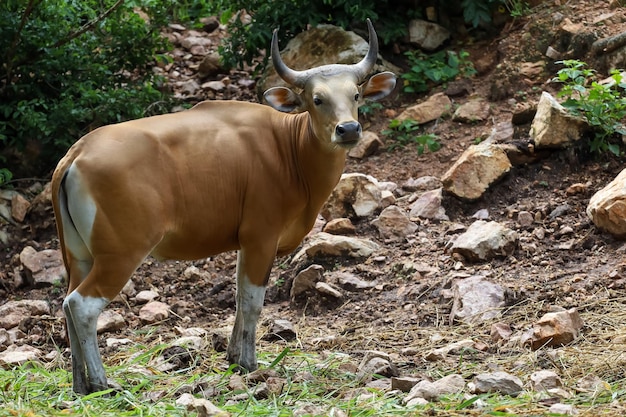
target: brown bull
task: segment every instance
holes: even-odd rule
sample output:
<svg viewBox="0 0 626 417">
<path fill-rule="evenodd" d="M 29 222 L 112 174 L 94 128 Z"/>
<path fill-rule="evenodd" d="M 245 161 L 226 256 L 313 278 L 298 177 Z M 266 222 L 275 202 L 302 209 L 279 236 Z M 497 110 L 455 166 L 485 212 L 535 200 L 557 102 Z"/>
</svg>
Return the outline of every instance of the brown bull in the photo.
<svg viewBox="0 0 626 417">
<path fill-rule="evenodd" d="M 281 61 L 275 32 L 272 42 L 272 61 L 279 75 L 288 83 L 303 90 L 298 94 L 288 88 L 278 87 L 267 90 L 264 97 L 271 106 L 231 101 L 204 102 L 187 111 L 141 119 L 103 127 L 81 138 L 58 164 L 52 179 L 53 203 L 60 241 L 69 278 L 68 294 L 63 304 L 71 346 L 74 392 L 86 393 L 107 388 L 105 372 L 98 349 L 96 326 L 98 317 L 105 307 L 121 290 L 135 270 L 149 254 L 161 259 L 198 259 L 238 249 L 237 272 L 236 318 L 227 353 L 228 360 L 248 370 L 256 369 L 255 335 L 270 270 L 275 258 L 292 252 L 312 227 L 319 211 L 342 174 L 347 150 L 361 139 L 361 126 L 357 120 L 357 109 L 362 100 L 384 98 L 395 87 L 395 76 L 390 73 L 380 73 L 366 80 L 377 59 L 377 37 L 368 19 L 370 46 L 365 58 L 356 65 L 327 65 L 304 71 L 291 70 Z"/>
</svg>

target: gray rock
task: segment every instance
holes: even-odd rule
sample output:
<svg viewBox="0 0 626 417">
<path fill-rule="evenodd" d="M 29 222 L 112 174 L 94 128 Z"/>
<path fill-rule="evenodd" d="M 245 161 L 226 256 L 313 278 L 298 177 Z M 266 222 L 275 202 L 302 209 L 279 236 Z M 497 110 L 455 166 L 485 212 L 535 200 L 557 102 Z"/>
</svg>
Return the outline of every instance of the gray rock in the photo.
<svg viewBox="0 0 626 417">
<path fill-rule="evenodd" d="M 428 51 L 433 51 L 439 48 L 450 36 L 450 32 L 444 27 L 434 23 L 418 19 L 414 19 L 409 22 L 409 38 L 410 42 L 416 44 L 421 48 Z"/>
<path fill-rule="evenodd" d="M 390 377 L 394 377 L 399 375 L 398 369 L 391 359 L 390 356 L 383 352 L 375 351 L 367 351 L 358 368 L 357 375 L 357 379 L 363 382 L 371 380 L 374 374 Z"/>
<path fill-rule="evenodd" d="M 140 309 L 139 314 L 140 319 L 144 322 L 149 323 L 155 323 L 167 319 L 169 316 L 170 306 L 162 302 L 156 301 L 152 301 L 147 304 Z"/>
<path fill-rule="evenodd" d="M 98 318 L 97 323 L 97 333 L 103 333 L 118 330 L 122 328 L 126 325 L 124 317 L 118 312 L 113 310 L 107 309 L 102 312 Z"/>
<path fill-rule="evenodd" d="M 452 120 L 464 123 L 472 123 L 484 121 L 488 119 L 490 112 L 489 102 L 481 98 L 475 98 L 463 104 L 457 108 L 453 116 Z"/>
<path fill-rule="evenodd" d="M 355 234 L 356 230 L 354 225 L 349 218 L 339 218 L 337 219 L 332 219 L 324 226 L 323 231 L 324 232 L 337 235 L 350 235 Z"/>
<path fill-rule="evenodd" d="M 531 374 L 530 379 L 532 387 L 535 391 L 546 391 L 557 388 L 563 388 L 563 383 L 561 379 L 556 372 L 549 370 L 539 370 Z"/>
<path fill-rule="evenodd" d="M 21 365 L 29 361 L 34 361 L 43 355 L 42 354 L 41 350 L 28 345 L 17 346 L 15 345 L 11 345 L 4 351 L 0 353 L 0 366 L 7 368 L 17 365 Z"/>
<path fill-rule="evenodd" d="M 359 291 L 371 288 L 375 286 L 376 284 L 370 281 L 366 281 L 360 278 L 354 274 L 350 272 L 344 271 L 340 271 L 336 272 L 331 272 L 330 278 L 338 284 L 343 288 L 349 291 Z"/>
<path fill-rule="evenodd" d="M 330 296 L 337 299 L 343 299 L 344 297 L 342 293 L 340 291 L 329 284 L 324 282 L 317 282 L 315 285 L 315 289 L 322 294 Z"/>
<path fill-rule="evenodd" d="M 43 286 L 54 285 L 62 282 L 66 274 L 61 252 L 58 250 L 47 249 L 39 252 L 30 246 L 26 246 L 20 254 L 20 260 L 26 280 L 29 284 L 37 286 Z"/>
<path fill-rule="evenodd" d="M 416 398 L 422 398 L 428 401 L 435 401 L 445 395 L 454 394 L 462 392 L 465 386 L 465 380 L 461 375 L 455 374 L 451 374 L 432 382 L 427 380 L 423 380 L 416 384 L 411 390 L 408 395 L 404 398 L 404 402 L 407 403 Z"/>
<path fill-rule="evenodd" d="M 380 249 L 380 246 L 374 242 L 366 239 L 361 239 L 352 237 L 332 235 L 327 233 L 322 232 L 314 235 L 304 244 L 302 248 L 294 257 L 292 262 L 296 262 L 306 255 L 310 258 L 321 257 L 327 257 L 346 256 L 356 258 L 364 258 L 368 257 Z"/>
<path fill-rule="evenodd" d="M 500 285 L 492 283 L 480 276 L 474 276 L 463 279 L 456 280 L 453 284 L 453 304 L 450 315 L 450 322 L 457 320 L 470 323 L 478 323 L 483 321 L 490 320 L 501 315 L 501 309 L 505 304 L 505 295 L 504 290 Z"/>
<path fill-rule="evenodd" d="M 513 333 L 511 328 L 509 324 L 503 323 L 494 323 L 491 327 L 490 335 L 492 342 L 508 341 L 511 337 L 512 333 Z"/>
<path fill-rule="evenodd" d="M 40 300 L 21 300 L 17 301 L 10 301 L 0 306 L 0 327 L 9 330 L 19 325 L 21 321 L 30 317 L 35 316 L 47 315 L 51 314 L 50 307 L 46 301 Z"/>
<path fill-rule="evenodd" d="M 354 217 L 360 218 L 372 216 L 380 207 L 382 196 L 376 179 L 367 175 L 356 173 L 342 175 L 341 179 L 329 197 L 326 203 L 321 210 L 321 215 L 328 220 L 339 218 Z"/>
<path fill-rule="evenodd" d="M 442 189 L 439 188 L 434 190 L 424 192 L 416 201 L 411 204 L 410 209 L 410 217 L 415 218 L 417 217 L 426 219 L 446 221 L 450 219 L 446 214 L 445 209 L 442 205 L 443 196 Z"/>
<path fill-rule="evenodd" d="M 467 231 L 460 235 L 454 242 L 451 249 L 452 253 L 458 253 L 470 261 L 483 261 L 491 259 L 495 257 L 505 257 L 510 255 L 514 250 L 517 245 L 518 235 L 515 231 L 509 229 L 494 221 L 488 222 L 482 220 L 478 220 L 469 227 Z"/>
<path fill-rule="evenodd" d="M 304 293 L 315 288 L 316 283 L 322 281 L 323 278 L 324 268 L 319 265 L 313 264 L 297 274 L 292 283 L 290 294 L 291 299 L 293 300 Z"/>
<path fill-rule="evenodd" d="M 483 393 L 498 393 L 515 396 L 522 392 L 523 386 L 522 381 L 517 377 L 506 372 L 498 371 L 500 372 L 478 374 L 474 379 L 470 386 L 470 390 L 474 393 L 478 394 Z"/>
<path fill-rule="evenodd" d="M 418 378 L 405 376 L 403 377 L 391 377 L 391 390 L 398 390 L 404 392 L 408 392 L 421 380 Z"/>
<path fill-rule="evenodd" d="M 271 322 L 270 328 L 267 334 L 264 338 L 264 340 L 278 340 L 291 341 L 296 339 L 297 335 L 294 325 L 290 321 L 282 319 L 276 319 Z"/>
<path fill-rule="evenodd" d="M 417 225 L 410 220 L 405 211 L 397 206 L 393 205 L 386 208 L 382 211 L 378 218 L 372 221 L 371 223 L 378 231 L 381 237 L 387 241 L 394 242 L 398 242 L 405 241 L 408 236 L 413 234 L 417 229 Z"/>
<path fill-rule="evenodd" d="M 160 296 L 157 292 L 150 290 L 143 290 L 136 294 L 135 299 L 135 301 L 139 304 L 145 304 L 154 300 Z"/>
<path fill-rule="evenodd" d="M 442 183 L 440 179 L 436 177 L 432 176 L 424 176 L 415 179 L 413 178 L 408 179 L 403 185 L 402 183 L 402 189 L 413 192 L 416 191 L 428 191 L 437 189 L 442 188 Z"/>
</svg>

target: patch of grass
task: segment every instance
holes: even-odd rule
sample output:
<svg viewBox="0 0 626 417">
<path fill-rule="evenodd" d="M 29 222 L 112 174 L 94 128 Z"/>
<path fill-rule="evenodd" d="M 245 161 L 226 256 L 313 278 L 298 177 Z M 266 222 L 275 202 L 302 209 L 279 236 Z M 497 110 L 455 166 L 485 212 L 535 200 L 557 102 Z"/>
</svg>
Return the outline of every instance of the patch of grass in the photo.
<svg viewBox="0 0 626 417">
<path fill-rule="evenodd" d="M 492 393 L 476 395 L 465 393 L 446 396 L 428 404 L 408 407 L 403 403 L 406 393 L 369 388 L 356 377 L 354 357 L 338 352 L 307 353 L 298 349 L 299 342 L 289 343 L 288 348 L 275 342 L 259 353 L 260 368 L 271 368 L 284 382 L 282 392 L 264 398 L 256 398 L 253 394 L 255 384 L 249 382 L 247 390 L 232 391 L 228 384 L 234 374 L 233 367 L 226 367 L 223 355 L 210 349 L 190 352 L 192 359 L 189 365 L 170 372 L 159 371 L 163 353 L 171 346 L 163 342 L 160 335 L 154 335 L 153 343 L 140 343 L 119 347 L 116 353 L 104 355 L 108 377 L 119 384 L 118 388 L 83 396 L 73 395 L 67 357 L 48 364 L 33 362 L 7 370 L 0 370 L 0 417 L 63 416 L 155 416 L 188 416 L 197 414 L 175 403 L 183 393 L 191 393 L 198 398 L 206 398 L 232 416 L 266 416 L 287 417 L 295 414 L 302 415 L 366 417 L 383 416 L 419 416 L 423 415 L 448 417 L 485 415 L 500 416 L 551 416 L 543 401 L 550 395 L 526 390 L 516 397 Z M 583 415 L 590 410 L 616 410 L 617 414 L 601 415 L 619 415 L 619 404 L 626 395 L 624 375 L 611 381 L 603 391 L 578 395 L 561 401 L 575 406 Z M 437 379 L 451 372 L 461 373 L 469 382 L 480 369 L 469 351 L 456 365 L 433 368 L 426 365 L 420 372 Z M 572 372 L 574 368 L 567 361 L 576 357 L 568 354 L 563 356 L 561 363 Z M 604 375 L 602 369 L 595 369 L 597 374 Z"/>
</svg>

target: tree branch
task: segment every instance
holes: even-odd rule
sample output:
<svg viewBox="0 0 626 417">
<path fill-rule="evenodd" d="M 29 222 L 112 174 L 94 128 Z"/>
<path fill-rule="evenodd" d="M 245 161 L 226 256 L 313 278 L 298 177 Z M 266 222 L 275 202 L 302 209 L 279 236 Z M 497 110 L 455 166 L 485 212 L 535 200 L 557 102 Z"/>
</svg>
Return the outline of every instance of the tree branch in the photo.
<svg viewBox="0 0 626 417">
<path fill-rule="evenodd" d="M 103 13 L 95 18 L 84 25 L 82 27 L 65 38 L 58 41 L 52 45 L 52 48 L 57 48 L 62 46 L 70 42 L 76 38 L 89 31 L 98 23 L 106 18 L 124 3 L 124 0 L 118 0 L 116 3 Z"/>
</svg>

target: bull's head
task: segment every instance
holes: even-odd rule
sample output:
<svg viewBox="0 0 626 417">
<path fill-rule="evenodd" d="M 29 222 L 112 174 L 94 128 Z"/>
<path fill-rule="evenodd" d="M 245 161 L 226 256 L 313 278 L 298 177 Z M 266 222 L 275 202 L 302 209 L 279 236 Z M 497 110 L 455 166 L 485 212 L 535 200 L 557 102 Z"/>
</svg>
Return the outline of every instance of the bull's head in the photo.
<svg viewBox="0 0 626 417">
<path fill-rule="evenodd" d="M 376 33 L 370 20 L 368 18 L 369 42 L 368 54 L 358 63 L 353 65 L 336 64 L 326 65 L 303 71 L 291 70 L 280 58 L 276 29 L 273 34 L 271 51 L 272 61 L 278 75 L 289 84 L 302 90 L 299 94 L 286 87 L 272 87 L 264 93 L 265 100 L 275 109 L 285 112 L 301 112 L 308 111 L 311 117 L 312 128 L 315 135 L 319 140 L 333 148 L 337 147 L 348 148 L 353 146 L 362 138 L 362 128 L 358 120 L 358 108 L 366 100 L 377 100 L 386 96 L 395 88 L 396 76 L 389 72 L 379 73 L 367 79 L 368 74 L 373 70 L 378 54 L 378 42 Z"/>
</svg>

